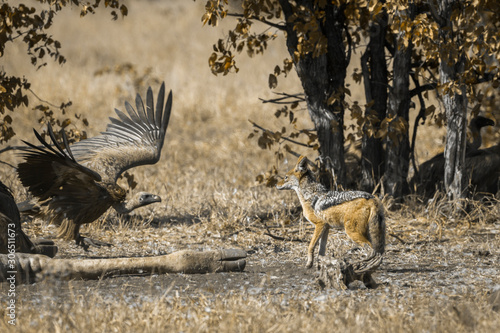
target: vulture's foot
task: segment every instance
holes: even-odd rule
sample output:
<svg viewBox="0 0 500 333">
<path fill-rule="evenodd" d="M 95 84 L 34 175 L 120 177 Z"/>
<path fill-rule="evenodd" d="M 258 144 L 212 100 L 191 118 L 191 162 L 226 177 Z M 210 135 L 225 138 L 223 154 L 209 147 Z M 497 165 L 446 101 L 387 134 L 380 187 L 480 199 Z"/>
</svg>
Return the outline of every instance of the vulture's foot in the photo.
<svg viewBox="0 0 500 333">
<path fill-rule="evenodd" d="M 36 239 L 32 241 L 35 247 L 35 252 L 36 254 L 40 254 L 48 256 L 52 258 L 57 254 L 58 250 L 58 248 L 52 240 L 42 239 Z"/>
<path fill-rule="evenodd" d="M 80 236 L 76 239 L 76 243 L 78 246 L 82 246 L 86 252 L 90 246 L 98 247 L 105 246 L 109 247 L 113 246 L 113 244 L 97 240 L 87 237 Z"/>
</svg>

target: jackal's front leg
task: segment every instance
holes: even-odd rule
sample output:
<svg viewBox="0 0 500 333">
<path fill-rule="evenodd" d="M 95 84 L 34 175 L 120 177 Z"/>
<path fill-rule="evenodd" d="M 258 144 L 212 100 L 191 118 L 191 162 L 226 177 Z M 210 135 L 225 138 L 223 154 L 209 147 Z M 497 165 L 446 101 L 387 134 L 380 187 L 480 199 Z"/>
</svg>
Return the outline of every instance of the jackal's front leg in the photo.
<svg viewBox="0 0 500 333">
<path fill-rule="evenodd" d="M 306 266 L 307 268 L 311 268 L 313 264 L 314 256 L 314 251 L 317 244 L 321 236 L 322 239 L 320 247 L 320 255 L 324 255 L 326 248 L 326 241 L 328 234 L 329 226 L 324 223 L 316 223 L 314 233 L 308 248 L 308 258 Z"/>
</svg>

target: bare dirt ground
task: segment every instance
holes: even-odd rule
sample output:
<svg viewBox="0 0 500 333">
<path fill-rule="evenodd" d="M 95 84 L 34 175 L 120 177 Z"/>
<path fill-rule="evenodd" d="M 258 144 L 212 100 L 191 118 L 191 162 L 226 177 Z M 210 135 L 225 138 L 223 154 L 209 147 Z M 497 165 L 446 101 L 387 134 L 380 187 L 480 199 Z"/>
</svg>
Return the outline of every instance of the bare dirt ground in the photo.
<svg viewBox="0 0 500 333">
<path fill-rule="evenodd" d="M 443 228 L 429 227 L 427 221 L 416 219 L 402 223 L 388 218 L 390 237 L 383 263 L 374 276 L 380 286 L 372 291 L 357 284 L 346 290 L 321 290 L 315 279 L 315 269 L 304 268 L 306 243 L 276 240 L 265 234 L 269 230 L 276 235 L 290 236 L 290 231 L 301 231 L 295 224 L 285 229 L 267 220 L 270 229 L 264 228 L 261 222 L 254 221 L 228 233 L 214 232 L 201 223 L 191 221 L 158 223 L 153 222 L 148 226 L 129 226 L 131 237 L 110 248 L 95 248 L 87 253 L 72 244 L 61 243 L 61 258 L 94 258 L 145 255 L 142 246 L 148 246 L 150 254 L 162 254 L 185 248 L 200 250 L 235 247 L 245 249 L 248 253 L 246 270 L 241 273 L 221 273 L 194 275 L 178 274 L 105 278 L 99 281 L 59 281 L 49 280 L 31 285 L 19 286 L 18 292 L 22 299 L 21 308 L 44 307 L 50 313 L 69 313 L 76 307 L 119 302 L 124 309 L 136 307 L 142 304 L 190 304 L 195 307 L 201 306 L 210 319 L 212 310 L 236 314 L 239 310 L 223 302 L 236 299 L 240 302 L 258 302 L 266 304 L 269 308 L 278 307 L 285 313 L 303 312 L 333 303 L 347 306 L 328 315 L 346 319 L 346 326 L 355 331 L 362 328 L 355 323 L 349 324 L 348 310 L 354 308 L 361 317 L 372 310 L 384 321 L 384 312 L 391 316 L 399 312 L 398 321 L 402 321 L 400 328 L 420 331 L 421 319 L 426 323 L 421 330 L 440 331 L 494 331 L 497 324 L 500 307 L 500 235 L 498 222 L 468 227 L 449 223 Z M 352 246 L 345 234 L 341 232 L 330 235 L 328 256 L 335 248 L 340 256 Z M 256 324 L 262 329 L 270 329 L 274 324 L 282 327 L 276 331 L 292 331 L 296 324 L 287 325 L 283 318 L 276 318 L 275 322 L 267 322 Z M 94 237 L 108 241 L 122 237 L 122 228 L 114 238 L 110 233 L 109 226 L 90 231 Z M 196 331 L 199 324 L 194 324 L 183 327 L 189 331 Z M 303 239 L 308 240 L 311 233 L 307 226 Z M 64 321 L 61 327 L 72 328 L 71 323 Z M 375 326 L 367 331 L 379 331 L 380 326 Z M 385 323 L 394 330 L 399 327 Z M 51 227 L 40 227 L 50 232 Z M 73 328 L 82 327 L 77 323 Z M 250 308 L 247 315 L 252 316 Z M 302 309 L 294 310 L 297 305 Z"/>
<path fill-rule="evenodd" d="M 500 234 L 498 224 L 489 226 L 474 227 L 459 236 L 451 234 L 440 239 L 431 236 L 426 239 L 406 237 L 406 245 L 390 236 L 389 243 L 383 264 L 374 276 L 380 285 L 379 290 L 406 293 L 417 290 L 431 297 L 460 298 L 464 295 L 478 295 L 500 289 Z M 121 294 L 123 285 L 127 285 L 127 292 L 145 297 L 152 297 L 171 284 L 174 292 L 186 297 L 195 297 L 201 294 L 209 296 L 246 292 L 252 294 L 269 292 L 275 294 L 292 295 L 298 292 L 313 292 L 319 296 L 328 291 L 321 291 L 315 281 L 315 268 L 309 269 L 304 268 L 306 243 L 292 242 L 267 239 L 267 235 L 262 235 L 259 243 L 250 247 L 243 247 L 248 253 L 247 267 L 243 273 L 220 273 L 196 275 L 180 274 L 168 274 L 164 276 L 106 278 L 97 283 L 93 281 L 76 281 L 67 283 L 73 287 L 73 292 L 95 286 L 99 290 L 113 293 L 113 287 L 117 288 L 114 292 Z M 75 257 L 85 257 L 89 258 L 110 257 L 108 253 L 113 250 L 92 250 L 88 254 L 75 246 L 62 245 L 60 258 Z M 242 247 L 237 241 L 214 241 L 214 245 L 207 247 L 198 243 L 179 245 L 178 249 L 187 248 L 205 250 L 226 247 Z M 411 231 L 417 234 L 427 233 L 421 226 L 413 225 Z M 165 232 L 173 238 L 183 238 L 167 226 Z M 37 288 L 51 287 L 52 281 L 47 281 L 34 287 Z M 57 296 L 63 303 L 68 295 L 58 291 Z M 343 233 L 337 236 L 340 244 L 347 236 Z M 134 256 L 129 253 L 119 253 L 115 256 Z M 142 289 L 146 280 L 149 290 Z M 32 290 L 34 286 L 26 286 L 26 291 Z M 408 230 L 399 232 L 399 234 L 406 234 Z M 335 246 L 330 242 L 330 249 Z"/>
</svg>

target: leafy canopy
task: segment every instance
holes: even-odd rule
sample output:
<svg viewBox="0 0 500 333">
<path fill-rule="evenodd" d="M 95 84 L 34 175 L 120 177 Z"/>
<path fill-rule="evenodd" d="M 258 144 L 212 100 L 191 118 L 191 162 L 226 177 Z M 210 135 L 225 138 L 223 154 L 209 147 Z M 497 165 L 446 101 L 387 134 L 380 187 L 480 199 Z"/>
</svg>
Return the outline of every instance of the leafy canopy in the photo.
<svg viewBox="0 0 500 333">
<path fill-rule="evenodd" d="M 430 97 L 428 91 L 436 89 L 440 95 L 461 93 L 461 86 L 465 84 L 472 115 L 476 115 L 481 108 L 486 114 L 496 113 L 497 108 L 494 101 L 499 88 L 500 38 L 500 13 L 497 0 L 450 0 L 452 10 L 448 17 L 440 17 L 438 13 L 439 0 L 418 1 L 398 0 L 377 1 L 373 0 L 245 0 L 233 2 L 226 0 L 207 0 L 202 19 L 203 25 L 217 26 L 220 20 L 230 18 L 235 19 L 235 25 L 224 38 L 219 39 L 213 46 L 213 52 L 209 57 L 209 66 L 215 75 L 239 72 L 236 59 L 238 54 L 245 53 L 249 56 L 263 53 L 279 34 L 285 34 L 290 57 L 275 66 L 269 77 L 268 84 L 271 89 L 277 89 L 279 77 L 287 75 L 298 61 L 307 56 L 317 57 L 328 52 L 326 36 L 328 32 L 323 30 L 327 6 L 331 4 L 343 10 L 346 24 L 343 31 L 348 61 L 352 52 L 364 52 L 372 31 L 381 17 L 387 17 L 386 58 L 389 68 L 396 49 L 412 47 L 412 75 L 419 88 L 412 90 L 411 97 L 419 96 L 421 103 Z M 370 111 L 371 101 L 363 105 L 356 101 L 350 102 L 343 100 L 344 105 L 355 122 L 347 139 L 352 140 L 365 135 L 392 140 L 398 142 L 408 129 L 408 123 L 403 119 L 388 115 L 386 119 L 379 119 Z M 257 143 L 261 148 L 270 149 L 274 144 L 278 144 L 277 156 L 282 156 L 280 149 L 282 145 L 290 151 L 289 143 L 301 136 L 306 136 L 300 144 L 317 150 L 314 131 L 307 131 L 296 127 L 296 111 L 305 98 L 290 98 L 287 105 L 284 98 L 280 97 L 273 101 L 280 103 L 280 109 L 275 113 L 276 117 L 286 116 L 293 129 L 270 130 L 256 124 L 251 137 L 257 136 Z M 452 65 L 461 57 L 465 57 L 465 67 L 453 80 L 445 83 L 439 83 L 439 63 L 444 60 Z M 421 120 L 430 117 L 439 125 L 445 125 L 445 116 L 441 110 L 432 105 L 423 108 Z M 356 83 L 361 84 L 366 76 L 366 69 L 354 68 L 350 74 Z M 285 22 L 282 7 L 294 12 Z M 328 103 L 334 103 L 339 96 L 331 95 Z M 450 31 L 453 38 L 447 38 L 441 31 Z M 291 48 L 290 38 L 296 38 L 296 46 Z M 388 77 L 390 84 L 393 74 L 390 70 Z M 345 92 L 349 97 L 350 93 L 346 85 Z M 287 95 L 298 97 L 297 93 Z"/>
<path fill-rule="evenodd" d="M 0 7 L 0 58 L 4 57 L 6 48 L 15 41 L 20 41 L 25 44 L 27 53 L 30 58 L 32 65 L 39 69 L 46 66 L 48 57 L 60 64 L 66 63 L 66 59 L 60 52 L 62 45 L 48 33 L 58 12 L 70 5 L 79 6 L 81 17 L 94 12 L 100 5 L 109 8 L 113 20 L 117 19 L 119 14 L 125 17 L 128 13 L 128 8 L 117 0 L 95 0 L 91 1 L 69 0 L 37 0 L 38 6 L 32 6 L 21 3 L 17 4 L 2 3 Z M 30 100 L 26 93 L 31 88 L 28 79 L 10 75 L 0 68 L 0 118 L 0 143 L 5 142 L 12 138 L 15 134 L 12 124 L 12 117 L 5 112 L 9 111 L 13 112 L 18 106 L 28 106 Z M 65 128 L 72 122 L 70 118 L 56 121 L 54 111 L 46 104 L 41 104 L 33 107 L 33 109 L 41 112 L 40 123 L 50 122 L 58 127 Z M 69 136 L 71 140 L 77 140 L 85 136 L 84 132 L 72 130 Z M 64 116 L 71 102 L 56 106 Z M 75 119 L 80 119 L 80 115 L 75 115 Z M 87 120 L 83 118 L 83 123 L 87 125 Z"/>
</svg>

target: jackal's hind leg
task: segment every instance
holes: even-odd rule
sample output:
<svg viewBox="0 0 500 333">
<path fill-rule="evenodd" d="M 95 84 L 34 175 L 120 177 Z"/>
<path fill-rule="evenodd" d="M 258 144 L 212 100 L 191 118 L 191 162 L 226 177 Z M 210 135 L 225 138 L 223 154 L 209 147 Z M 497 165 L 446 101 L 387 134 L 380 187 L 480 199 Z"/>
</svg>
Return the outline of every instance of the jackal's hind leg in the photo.
<svg viewBox="0 0 500 333">
<path fill-rule="evenodd" d="M 369 247 L 370 248 L 372 248 L 370 241 L 362 234 L 356 230 L 350 230 L 350 229 L 346 227 L 346 234 L 357 244 L 358 244 L 361 249 L 364 250 Z"/>
<path fill-rule="evenodd" d="M 364 235 L 354 228 L 353 229 L 353 224 L 346 224 L 346 234 L 358 245 L 353 248 L 346 253 L 346 256 L 354 255 L 354 254 L 362 260 L 366 260 L 372 257 L 374 253 L 371 243 Z"/>
<path fill-rule="evenodd" d="M 321 234 L 320 238 L 319 253 L 317 253 L 321 256 L 324 256 L 326 252 L 327 243 L 330 226 L 327 224 L 326 223 L 322 233 Z"/>
</svg>

